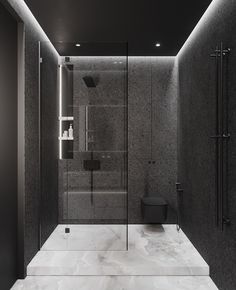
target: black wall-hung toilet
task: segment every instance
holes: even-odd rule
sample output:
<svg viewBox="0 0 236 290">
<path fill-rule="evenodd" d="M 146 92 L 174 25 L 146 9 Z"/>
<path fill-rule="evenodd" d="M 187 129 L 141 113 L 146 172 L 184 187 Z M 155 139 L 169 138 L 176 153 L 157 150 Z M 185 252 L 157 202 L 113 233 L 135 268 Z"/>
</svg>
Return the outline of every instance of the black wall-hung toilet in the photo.
<svg viewBox="0 0 236 290">
<path fill-rule="evenodd" d="M 145 223 L 150 223 L 161 224 L 165 222 L 167 218 L 168 205 L 166 201 L 163 198 L 159 197 L 143 197 L 141 200 L 141 204 L 142 216 Z"/>
</svg>

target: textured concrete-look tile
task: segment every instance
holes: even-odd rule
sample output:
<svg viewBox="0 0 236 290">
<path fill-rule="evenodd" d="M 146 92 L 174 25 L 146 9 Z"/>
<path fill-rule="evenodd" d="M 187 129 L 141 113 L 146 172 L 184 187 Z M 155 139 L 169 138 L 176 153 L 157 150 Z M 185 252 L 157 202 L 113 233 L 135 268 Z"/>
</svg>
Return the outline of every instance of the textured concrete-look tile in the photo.
<svg viewBox="0 0 236 290">
<path fill-rule="evenodd" d="M 88 172 L 83 175 L 83 160 L 92 158 L 88 154 L 80 152 L 85 141 L 81 133 L 81 129 L 84 125 L 84 108 L 88 105 L 94 105 L 98 107 L 90 107 L 88 113 L 89 126 L 91 130 L 90 137 L 93 142 L 89 149 L 104 151 L 100 153 L 94 153 L 94 158 L 101 161 L 101 171 L 93 173 L 94 185 L 94 191 L 103 192 L 125 190 L 125 182 L 123 178 L 119 179 L 118 175 L 125 176 L 126 170 L 125 154 L 112 151 L 126 151 L 125 144 L 125 134 L 128 130 L 128 150 L 129 154 L 128 165 L 128 201 L 129 223 L 142 223 L 140 206 L 142 197 L 147 194 L 154 196 L 163 196 L 172 207 L 176 209 L 176 197 L 175 188 L 177 165 L 177 83 L 178 77 L 174 58 L 152 57 L 130 57 L 128 68 L 128 128 L 125 123 L 126 112 L 124 107 L 118 107 L 126 104 L 126 89 L 124 63 L 118 67 L 117 62 L 123 62 L 124 58 L 119 59 L 113 58 L 91 58 L 71 58 L 75 70 L 74 81 L 74 111 L 75 147 L 74 159 L 68 161 L 68 168 L 71 172 L 68 180 L 70 191 L 78 191 L 89 190 L 90 182 L 90 177 Z M 91 75 L 97 82 L 97 88 L 87 88 L 82 78 L 87 75 Z M 108 202 L 106 200 L 102 201 L 102 195 L 100 195 L 100 204 Z M 83 210 L 82 205 L 77 204 L 81 214 Z M 107 212 L 107 216 L 112 217 L 108 212 L 112 212 L 110 206 Z M 118 208 L 113 214 L 118 215 Z"/>
<path fill-rule="evenodd" d="M 177 176 L 177 94 L 178 76 L 174 58 L 136 57 L 129 57 L 129 94 L 128 127 L 129 141 L 128 145 L 129 149 L 129 186 L 128 190 L 129 204 L 129 223 L 142 223 L 141 210 L 141 199 L 144 195 L 161 196 L 174 208 L 176 208 L 176 201 L 175 184 Z"/>
<path fill-rule="evenodd" d="M 228 112 L 224 114 L 224 123 L 228 125 L 228 129 L 231 137 L 229 141 L 224 142 L 224 171 L 227 176 L 224 180 L 224 216 L 231 219 L 230 225 L 224 225 L 223 233 L 216 225 L 215 218 L 217 214 L 216 203 L 217 203 L 216 190 L 216 142 L 210 136 L 215 135 L 217 114 L 216 107 L 217 100 L 216 83 L 216 64 L 215 59 L 209 56 L 222 41 L 224 49 L 230 47 L 232 52 L 236 47 L 236 20 L 235 16 L 236 10 L 236 1 L 229 1 L 213 0 L 210 9 L 194 34 L 179 55 L 179 84 L 180 84 L 178 121 L 179 125 L 178 168 L 179 180 L 182 184 L 184 191 L 181 207 L 181 219 L 183 229 L 211 267 L 211 275 L 220 289 L 236 290 L 236 276 L 234 271 L 236 262 L 236 247 L 235 243 L 236 229 L 236 181 L 235 177 L 236 167 L 235 151 L 236 145 L 236 97 L 236 76 L 235 72 L 236 54 L 231 53 L 224 57 L 224 67 L 223 72 L 224 84 L 224 91 L 223 95 L 224 103 L 228 102 Z"/>
</svg>

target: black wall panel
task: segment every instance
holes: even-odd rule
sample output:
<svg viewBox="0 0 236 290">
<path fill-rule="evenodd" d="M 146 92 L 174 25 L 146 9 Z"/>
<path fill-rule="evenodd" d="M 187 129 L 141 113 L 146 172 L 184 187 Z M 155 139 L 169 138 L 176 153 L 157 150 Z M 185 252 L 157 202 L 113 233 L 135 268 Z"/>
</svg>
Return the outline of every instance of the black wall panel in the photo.
<svg viewBox="0 0 236 290">
<path fill-rule="evenodd" d="M 235 36 L 236 30 L 236 1 L 214 1 L 212 12 L 208 13 L 203 24 L 195 32 L 179 56 L 179 77 L 180 89 L 179 93 L 178 160 L 178 177 L 184 190 L 181 208 L 181 219 L 183 229 L 210 266 L 211 276 L 216 283 L 220 290 L 236 290 L 236 275 L 235 271 L 236 259 L 236 194 L 236 148 L 236 75 L 235 71 L 236 63 L 236 40 Z M 216 200 L 215 195 L 215 140 L 209 137 L 215 134 L 216 109 L 216 72 L 215 59 L 210 57 L 215 48 L 222 40 L 225 48 L 230 46 L 231 52 L 228 58 L 228 63 L 223 70 L 227 89 L 223 97 L 229 99 L 229 117 L 228 121 L 231 137 L 228 144 L 228 196 L 229 216 L 231 220 L 231 225 L 225 227 L 223 233 L 216 227 L 215 218 L 216 211 L 215 204 Z"/>
<path fill-rule="evenodd" d="M 42 108 L 47 108 L 47 101 L 49 106 L 53 106 L 54 110 L 51 117 L 49 116 L 45 117 L 47 113 L 45 109 L 43 115 L 49 124 L 41 128 L 48 128 L 48 132 L 40 132 L 40 119 L 39 79 L 39 41 L 48 41 L 48 39 L 33 17 L 23 1 L 5 0 L 1 0 L 11 8 L 23 22 L 25 32 L 24 55 L 25 59 L 24 68 L 25 72 L 24 76 L 25 80 L 25 135 L 25 170 L 24 174 L 25 180 L 25 202 L 24 243 L 24 261 L 25 271 L 28 264 L 40 248 L 40 210 L 41 190 L 40 169 L 43 170 L 40 166 L 40 157 L 41 144 L 49 144 L 56 133 L 55 131 L 57 127 L 58 121 L 56 117 L 57 89 L 57 84 L 55 80 L 57 75 L 57 67 L 58 55 L 54 49 L 49 43 L 44 47 L 47 54 L 47 60 L 51 65 L 50 70 L 47 69 L 50 74 L 48 77 L 48 82 L 52 81 L 51 86 L 47 87 L 48 83 L 45 84 Z M 49 176 L 48 184 L 50 188 L 45 199 L 50 200 L 49 206 L 51 214 L 57 206 L 57 199 L 54 199 L 54 195 L 50 196 L 56 190 L 57 176 L 57 167 L 55 160 L 57 152 L 54 152 L 48 168 Z M 56 221 L 54 212 L 43 225 L 44 231 L 42 235 L 44 240 L 47 237 L 49 228 L 53 229 Z M 58 140 L 54 140 L 45 150 L 49 150 L 47 154 L 51 154 L 52 147 L 56 149 L 55 145 Z M 47 159 L 46 164 L 50 161 Z M 46 137 L 50 135 L 50 139 Z"/>
<path fill-rule="evenodd" d="M 48 228 L 54 228 L 56 222 L 54 209 L 57 209 L 57 198 L 55 198 L 55 190 L 57 190 L 57 165 L 55 159 L 57 154 L 56 139 L 52 140 L 58 132 L 58 121 L 56 116 L 57 112 L 57 85 L 56 81 L 57 75 L 57 56 L 49 44 L 44 46 L 44 54 L 47 54 L 42 75 L 46 72 L 45 76 L 42 81 L 48 81 L 41 84 L 41 95 L 39 98 L 39 41 L 45 41 L 35 27 L 26 23 L 25 30 L 25 36 L 26 40 L 25 45 L 25 209 L 25 268 L 40 248 L 40 236 L 42 233 L 42 242 L 48 234 Z M 45 203 L 47 199 L 47 207 L 49 211 L 45 217 Z M 40 231 L 40 211 L 42 211 L 42 223 Z M 47 114 L 51 107 L 53 107 L 52 115 Z M 51 154 L 51 161 L 47 158 Z M 48 192 L 44 187 L 48 185 Z M 56 150 L 52 154 L 52 148 Z M 48 174 L 47 178 L 44 174 Z M 51 66 L 49 71 L 49 65 Z"/>
<path fill-rule="evenodd" d="M 8 290 L 16 280 L 17 274 L 17 22 L 5 8 L 0 3 L 0 90 L 0 129 L 1 133 L 0 142 L 0 230 L 0 255 L 1 259 L 0 266 L 0 288 L 3 290 Z"/>
<path fill-rule="evenodd" d="M 41 214 L 41 245 L 45 242 L 56 226 L 58 222 L 58 146 L 58 124 L 57 120 L 58 116 L 57 80 L 57 73 L 58 69 L 57 60 L 48 46 L 50 45 L 46 42 L 41 42 L 41 55 L 42 59 L 41 68 L 41 115 L 40 113 L 41 121 L 41 135 L 40 133 L 41 145 L 41 204 L 40 208 Z"/>
</svg>

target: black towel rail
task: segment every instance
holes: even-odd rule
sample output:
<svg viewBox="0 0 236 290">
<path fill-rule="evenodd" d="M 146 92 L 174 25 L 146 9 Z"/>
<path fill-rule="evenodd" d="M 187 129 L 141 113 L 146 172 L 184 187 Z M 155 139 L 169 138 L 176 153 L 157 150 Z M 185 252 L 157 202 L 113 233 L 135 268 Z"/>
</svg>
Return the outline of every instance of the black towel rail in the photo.
<svg viewBox="0 0 236 290">
<path fill-rule="evenodd" d="M 227 201 L 227 164 L 228 160 L 227 155 L 227 147 L 230 136 L 228 132 L 228 124 L 227 110 L 228 106 L 227 102 L 227 95 L 225 98 L 225 87 L 226 83 L 224 78 L 225 60 L 231 50 L 228 48 L 224 50 L 222 41 L 216 48 L 214 53 L 210 55 L 216 59 L 216 122 L 215 135 L 210 137 L 216 139 L 216 159 L 215 163 L 216 179 L 216 191 L 215 195 L 216 205 L 216 224 L 222 232 L 224 228 L 224 224 L 229 224 L 230 220 L 228 217 L 228 212 L 226 212 L 227 204 L 225 204 Z"/>
</svg>

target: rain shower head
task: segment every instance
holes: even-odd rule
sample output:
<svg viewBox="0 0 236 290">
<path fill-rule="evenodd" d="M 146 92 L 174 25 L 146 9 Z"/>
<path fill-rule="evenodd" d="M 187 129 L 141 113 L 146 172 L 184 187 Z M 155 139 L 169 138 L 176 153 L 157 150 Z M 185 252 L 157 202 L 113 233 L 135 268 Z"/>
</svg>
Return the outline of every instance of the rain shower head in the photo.
<svg viewBox="0 0 236 290">
<path fill-rule="evenodd" d="M 84 77 L 83 78 L 83 79 L 85 83 L 88 88 L 95 88 L 96 86 L 94 79 L 92 76 L 86 76 Z"/>
</svg>

